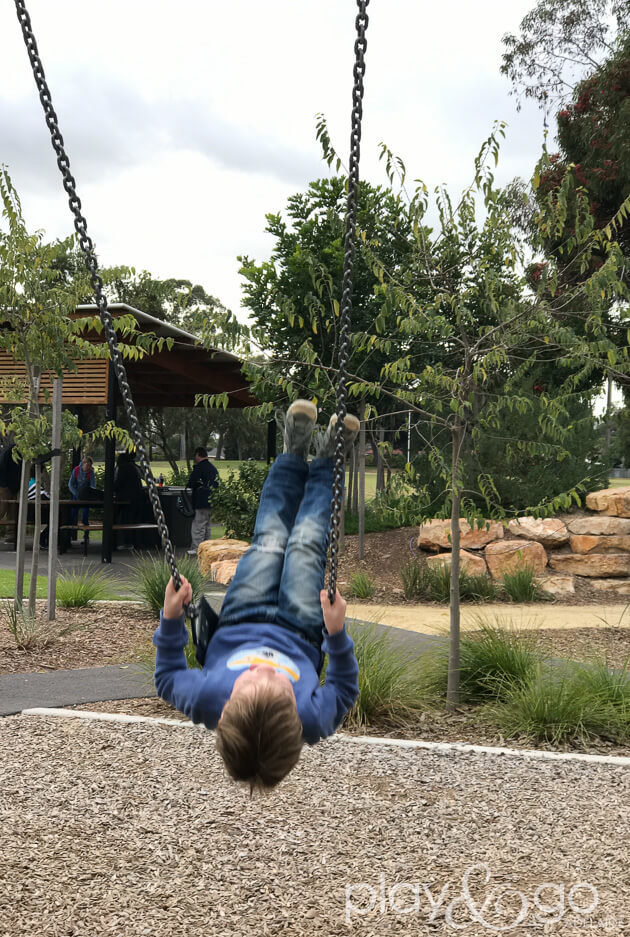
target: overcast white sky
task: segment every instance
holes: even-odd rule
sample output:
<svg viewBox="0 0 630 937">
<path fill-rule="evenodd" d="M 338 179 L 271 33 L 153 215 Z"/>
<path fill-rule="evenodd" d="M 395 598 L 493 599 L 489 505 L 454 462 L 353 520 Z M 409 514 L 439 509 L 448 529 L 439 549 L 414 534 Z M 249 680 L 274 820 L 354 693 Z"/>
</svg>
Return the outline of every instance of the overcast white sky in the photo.
<svg viewBox="0 0 630 937">
<path fill-rule="evenodd" d="M 198 282 L 236 312 L 241 304 L 237 255 L 245 253 L 261 261 L 269 255 L 272 240 L 264 233 L 266 212 L 282 210 L 288 196 L 326 172 L 315 137 L 315 113 L 324 111 L 338 150 L 347 153 L 356 3 L 352 0 L 182 0 L 168 3 L 145 0 L 27 0 L 33 25 L 91 234 L 103 265 L 125 263 L 163 277 L 184 277 Z M 531 104 L 518 113 L 507 82 L 499 73 L 503 33 L 513 31 L 535 0 L 442 0 L 438 4 L 411 0 L 371 0 L 361 177 L 382 183 L 377 144 L 381 139 L 404 158 L 412 177 L 422 177 L 431 187 L 444 181 L 457 190 L 469 181 L 473 158 L 496 118 L 509 121 L 498 178 L 529 177 L 542 145 L 542 114 Z M 51 238 L 70 234 L 72 223 L 32 76 L 12 0 L 2 0 L 0 7 L 0 161 L 8 164 L 31 228 L 44 228 Z"/>
</svg>

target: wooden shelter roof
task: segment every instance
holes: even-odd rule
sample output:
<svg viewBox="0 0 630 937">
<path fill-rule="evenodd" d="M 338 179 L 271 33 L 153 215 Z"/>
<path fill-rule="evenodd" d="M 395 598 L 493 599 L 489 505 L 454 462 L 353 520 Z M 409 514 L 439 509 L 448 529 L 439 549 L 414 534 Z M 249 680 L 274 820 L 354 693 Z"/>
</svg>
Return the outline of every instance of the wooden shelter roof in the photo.
<svg viewBox="0 0 630 937">
<path fill-rule="evenodd" d="M 123 315 L 134 315 L 140 331 L 173 339 L 172 348 L 146 355 L 138 361 L 124 360 L 134 401 L 138 406 L 173 407 L 193 407 L 197 395 L 228 392 L 230 407 L 240 408 L 258 403 L 250 392 L 248 383 L 241 370 L 241 358 L 218 349 L 208 349 L 202 346 L 196 336 L 125 304 L 117 303 L 108 306 L 114 319 Z M 63 374 L 63 404 L 68 405 L 100 405 L 108 403 L 108 387 L 109 361 L 102 359 L 89 359 L 77 362 L 77 371 Z M 24 366 L 5 353 L 0 352 L 0 379 L 11 375 L 24 376 Z M 99 314 L 96 305 L 77 306 L 76 314 L 82 316 Z M 51 388 L 51 376 L 43 373 L 41 384 L 43 394 Z M 104 337 L 95 335 L 93 340 L 102 342 Z M 115 399 L 120 400 L 118 388 Z M 8 402 L 0 396 L 0 402 Z"/>
</svg>

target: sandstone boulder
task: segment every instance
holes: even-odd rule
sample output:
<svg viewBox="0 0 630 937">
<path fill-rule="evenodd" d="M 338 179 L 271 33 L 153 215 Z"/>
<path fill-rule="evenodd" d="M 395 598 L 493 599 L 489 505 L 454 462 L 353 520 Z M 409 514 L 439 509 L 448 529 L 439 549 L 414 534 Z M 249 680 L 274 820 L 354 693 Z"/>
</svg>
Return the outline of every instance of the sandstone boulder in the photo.
<svg viewBox="0 0 630 937">
<path fill-rule="evenodd" d="M 630 595 L 630 582 L 619 579 L 593 579 L 591 585 L 598 590 L 608 592 L 613 592 L 624 595 Z"/>
<path fill-rule="evenodd" d="M 560 519 L 552 518 L 541 519 L 528 516 L 509 521 L 508 528 L 512 534 L 523 538 L 541 543 L 545 546 L 552 547 L 562 545 L 568 541 L 569 535 L 566 525 Z"/>
<path fill-rule="evenodd" d="M 213 562 L 211 565 L 211 579 L 216 582 L 226 585 L 231 582 L 235 574 L 239 560 L 237 559 L 227 559 Z"/>
<path fill-rule="evenodd" d="M 461 569 L 471 575 L 487 575 L 487 567 L 485 561 L 481 556 L 469 553 L 464 550 L 460 550 L 460 559 Z M 450 567 L 452 560 L 452 554 L 448 553 L 427 557 L 427 565 L 431 566 L 442 565 Z"/>
<path fill-rule="evenodd" d="M 575 593 L 575 581 L 573 576 L 569 575 L 552 575 L 550 576 L 540 577 L 537 581 L 538 585 L 543 592 L 554 595 L 565 595 Z"/>
<path fill-rule="evenodd" d="M 589 493 L 586 497 L 586 506 L 590 509 L 611 516 L 615 516 L 625 518 L 630 518 L 630 486 L 624 487 L 611 488 Z"/>
<path fill-rule="evenodd" d="M 460 519 L 460 548 L 465 549 L 481 549 L 489 543 L 504 537 L 504 529 L 502 524 L 494 521 L 483 521 L 480 530 L 476 525 L 472 527 L 465 519 Z M 431 520 L 420 526 L 417 543 L 419 548 L 436 552 L 441 549 L 451 549 L 450 520 Z"/>
<path fill-rule="evenodd" d="M 591 517 L 584 517 L 568 521 L 567 525 L 570 533 L 578 535 L 601 536 L 623 536 L 630 535 L 630 519 L 608 516 L 593 516 Z"/>
<path fill-rule="evenodd" d="M 210 577 L 212 572 L 212 564 L 219 561 L 226 560 L 237 560 L 246 552 L 250 545 L 245 541 L 233 540 L 224 538 L 222 539 L 204 541 L 200 544 L 198 550 L 198 563 L 200 570 L 205 576 Z"/>
<path fill-rule="evenodd" d="M 559 554 L 551 554 L 549 563 L 552 569 L 577 575 L 602 578 L 607 577 L 622 577 L 630 575 L 630 554 L 625 553 L 621 554 Z"/>
<path fill-rule="evenodd" d="M 601 553 L 617 553 L 630 552 L 630 535 L 616 536 L 571 535 L 570 540 L 570 544 L 572 552 L 578 554 Z"/>
<path fill-rule="evenodd" d="M 485 549 L 485 556 L 491 576 L 496 579 L 500 579 L 505 573 L 509 573 L 522 568 L 529 567 L 537 574 L 542 573 L 547 565 L 547 555 L 543 546 L 535 541 L 518 540 L 514 541 L 499 541 L 488 545 Z"/>
</svg>

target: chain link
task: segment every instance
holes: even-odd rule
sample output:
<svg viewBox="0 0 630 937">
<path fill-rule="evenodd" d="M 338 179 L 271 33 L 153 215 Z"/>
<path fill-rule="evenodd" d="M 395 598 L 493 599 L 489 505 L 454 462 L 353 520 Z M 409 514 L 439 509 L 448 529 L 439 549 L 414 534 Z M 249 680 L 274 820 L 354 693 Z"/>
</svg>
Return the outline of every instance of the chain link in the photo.
<svg viewBox="0 0 630 937">
<path fill-rule="evenodd" d="M 343 492 L 345 469 L 344 422 L 347 412 L 346 373 L 349 355 L 349 335 L 352 306 L 352 288 L 356 241 L 356 221 L 358 197 L 362 107 L 364 87 L 365 63 L 364 59 L 367 48 L 366 32 L 369 20 L 367 13 L 368 0 L 356 0 L 359 11 L 356 18 L 355 62 L 353 72 L 354 82 L 352 100 L 351 130 L 345 239 L 345 247 L 339 329 L 338 373 L 337 396 L 337 428 L 335 462 L 333 476 L 333 496 L 329 540 L 330 544 L 328 593 L 330 601 L 334 601 L 336 591 L 341 513 L 344 506 Z"/>
<path fill-rule="evenodd" d="M 81 202 L 76 191 L 76 182 L 70 170 L 70 162 L 66 153 L 56 114 L 33 32 L 30 17 L 23 0 L 15 0 L 16 10 L 48 128 L 72 214 L 80 246 L 85 256 L 85 264 L 89 274 L 99 313 L 110 352 L 111 362 L 115 372 L 128 419 L 133 440 L 140 458 L 140 466 L 146 482 L 151 503 L 169 568 L 177 589 L 182 585 L 170 536 L 145 447 L 122 356 L 119 349 L 112 318 L 103 289 L 103 282 L 99 272 L 93 242 L 87 231 L 87 222 L 81 211 Z"/>
</svg>

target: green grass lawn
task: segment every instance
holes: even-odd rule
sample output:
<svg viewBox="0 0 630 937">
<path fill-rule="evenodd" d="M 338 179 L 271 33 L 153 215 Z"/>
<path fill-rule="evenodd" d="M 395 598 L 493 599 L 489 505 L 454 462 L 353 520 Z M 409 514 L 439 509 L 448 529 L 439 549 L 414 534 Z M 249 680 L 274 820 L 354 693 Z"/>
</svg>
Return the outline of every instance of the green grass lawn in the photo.
<svg viewBox="0 0 630 937">
<path fill-rule="evenodd" d="M 15 582 L 15 572 L 12 570 L 0 570 L 0 598 L 12 598 L 14 594 Z M 46 598 L 48 579 L 44 576 L 38 576 L 37 589 L 37 598 Z M 24 578 L 24 593 L 27 597 L 30 587 L 30 574 L 26 574 Z"/>
<path fill-rule="evenodd" d="M 242 463 L 238 461 L 226 460 L 212 460 L 218 471 L 220 477 L 225 477 L 231 472 L 237 472 L 239 467 Z M 366 469 L 366 501 L 374 500 L 376 492 L 376 469 Z M 167 462 L 159 461 L 153 461 L 151 466 L 154 476 L 157 477 L 161 474 L 168 478 L 171 472 L 171 468 Z M 180 469 L 185 467 L 185 462 L 178 462 Z M 261 461 L 255 464 L 261 465 L 265 465 L 265 462 Z M 346 471 L 346 485 L 348 482 L 348 474 Z"/>
<path fill-rule="evenodd" d="M 235 460 L 212 460 L 218 471 L 220 477 L 225 477 L 231 472 L 237 472 L 239 467 L 243 463 Z M 366 471 L 366 477 L 365 481 L 366 489 L 365 495 L 366 501 L 370 501 L 374 499 L 376 492 L 376 469 L 369 467 Z M 164 461 L 152 461 L 151 466 L 154 477 L 157 478 L 162 473 L 167 479 L 171 473 L 171 468 L 168 462 Z M 178 465 L 181 470 L 187 465 L 184 461 L 179 461 Z M 103 471 L 103 463 L 95 463 L 99 470 Z M 259 465 L 266 465 L 264 461 L 255 463 Z M 348 482 L 348 474 L 346 471 L 346 485 Z M 213 532 L 213 536 L 219 536 Z"/>
</svg>

